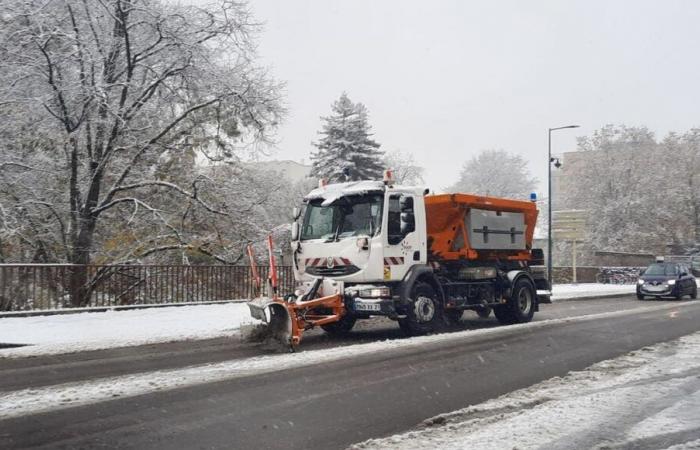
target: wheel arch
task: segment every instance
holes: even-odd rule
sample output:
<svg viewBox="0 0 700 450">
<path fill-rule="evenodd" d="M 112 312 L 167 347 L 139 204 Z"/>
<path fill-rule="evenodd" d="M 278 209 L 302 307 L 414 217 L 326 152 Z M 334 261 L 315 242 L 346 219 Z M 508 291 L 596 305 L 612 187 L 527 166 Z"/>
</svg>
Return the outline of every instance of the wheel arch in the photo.
<svg viewBox="0 0 700 450">
<path fill-rule="evenodd" d="M 409 302 L 410 297 L 414 284 L 420 281 L 431 285 L 438 295 L 440 301 L 444 306 L 445 298 L 444 291 L 433 271 L 432 267 L 425 265 L 415 265 L 409 270 L 401 283 L 401 287 L 399 293 L 401 302 L 405 304 Z"/>
<path fill-rule="evenodd" d="M 537 294 L 537 286 L 533 276 L 529 272 L 521 270 L 510 270 L 506 275 L 510 285 L 509 289 L 512 291 L 513 287 L 520 281 L 524 279 L 531 285 L 533 293 L 533 298 L 535 311 L 539 311 L 539 297 Z"/>
</svg>

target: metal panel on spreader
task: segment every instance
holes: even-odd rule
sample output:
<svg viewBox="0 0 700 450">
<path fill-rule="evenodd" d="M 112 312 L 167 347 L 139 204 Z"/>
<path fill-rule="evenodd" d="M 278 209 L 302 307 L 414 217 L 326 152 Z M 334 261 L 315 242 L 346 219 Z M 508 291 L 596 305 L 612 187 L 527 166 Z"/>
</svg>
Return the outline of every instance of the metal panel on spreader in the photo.
<svg viewBox="0 0 700 450">
<path fill-rule="evenodd" d="M 523 213 L 501 212 L 476 209 L 472 208 L 465 216 L 465 227 L 468 232 L 470 247 L 475 249 L 492 250 L 526 250 L 525 237 L 525 219 Z"/>
</svg>

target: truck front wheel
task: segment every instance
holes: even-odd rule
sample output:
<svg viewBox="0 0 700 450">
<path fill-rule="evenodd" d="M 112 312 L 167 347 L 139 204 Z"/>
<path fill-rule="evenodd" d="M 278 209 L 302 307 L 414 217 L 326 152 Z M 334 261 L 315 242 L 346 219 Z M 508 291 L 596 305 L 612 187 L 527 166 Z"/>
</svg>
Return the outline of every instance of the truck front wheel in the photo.
<svg viewBox="0 0 700 450">
<path fill-rule="evenodd" d="M 331 335 L 338 336 L 346 335 L 351 331 L 355 324 L 357 319 L 353 316 L 346 314 L 337 322 L 332 323 L 320 326 L 327 333 Z"/>
<path fill-rule="evenodd" d="M 430 284 L 422 282 L 417 282 L 414 286 L 411 295 L 411 301 L 407 309 L 407 317 L 399 320 L 399 325 L 403 332 L 410 336 L 421 335 L 439 331 L 445 323 L 444 312 L 440 301 L 437 294 L 434 289 Z"/>
<path fill-rule="evenodd" d="M 494 314 L 501 324 L 508 324 L 525 323 L 531 321 L 534 315 L 535 309 L 535 294 L 531 283 L 526 279 L 521 279 L 516 282 L 511 295 L 505 304 L 494 307 Z"/>
</svg>

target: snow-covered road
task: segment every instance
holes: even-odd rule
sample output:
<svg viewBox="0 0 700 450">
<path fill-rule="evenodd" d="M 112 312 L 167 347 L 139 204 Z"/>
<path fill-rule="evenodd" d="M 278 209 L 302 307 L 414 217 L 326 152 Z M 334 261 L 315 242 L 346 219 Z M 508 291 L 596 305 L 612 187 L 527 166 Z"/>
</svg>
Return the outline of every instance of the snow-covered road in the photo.
<svg viewBox="0 0 700 450">
<path fill-rule="evenodd" d="M 644 348 L 616 359 L 600 362 L 583 371 L 574 372 L 562 378 L 554 378 L 490 401 L 429 419 L 414 430 L 401 434 L 357 444 L 354 448 L 369 449 L 420 449 L 429 448 L 452 449 L 496 449 L 513 448 L 522 449 L 621 448 L 700 449 L 700 332 L 674 341 Z"/>
<path fill-rule="evenodd" d="M 0 393 L 0 419 L 14 417 L 106 401 L 115 398 L 132 397 L 154 392 L 223 381 L 244 377 L 286 370 L 362 356 L 383 353 L 389 356 L 401 349 L 420 348 L 430 345 L 438 345 L 465 338 L 476 339 L 486 336 L 500 337 L 572 322 L 590 322 L 608 318 L 627 316 L 640 312 L 673 310 L 695 306 L 691 301 L 681 304 L 646 305 L 636 309 L 609 312 L 533 322 L 509 326 L 382 341 L 296 353 L 231 360 L 213 364 L 205 364 L 177 369 L 156 371 L 20 390 L 12 392 Z"/>
</svg>

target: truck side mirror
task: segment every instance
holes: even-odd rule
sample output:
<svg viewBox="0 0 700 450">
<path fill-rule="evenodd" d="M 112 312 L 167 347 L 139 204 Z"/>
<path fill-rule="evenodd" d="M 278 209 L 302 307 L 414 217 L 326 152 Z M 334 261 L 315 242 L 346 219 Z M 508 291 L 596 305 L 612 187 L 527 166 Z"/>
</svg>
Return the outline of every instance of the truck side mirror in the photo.
<svg viewBox="0 0 700 450">
<path fill-rule="evenodd" d="M 415 231 L 415 218 L 413 213 L 407 213 L 403 212 L 405 213 L 401 213 L 401 217 L 400 220 L 401 224 L 400 229 L 402 235 L 405 236 L 409 233 Z"/>
<path fill-rule="evenodd" d="M 400 199 L 400 210 L 402 213 L 407 212 L 412 212 L 414 208 L 414 204 L 413 197 L 403 196 Z"/>
<path fill-rule="evenodd" d="M 301 214 L 301 209 L 298 207 L 294 207 L 292 211 L 292 215 L 293 221 L 297 221 L 299 218 Z"/>
<path fill-rule="evenodd" d="M 300 226 L 298 222 L 293 222 L 291 226 L 291 240 L 296 242 L 299 238 L 300 232 Z"/>
</svg>

